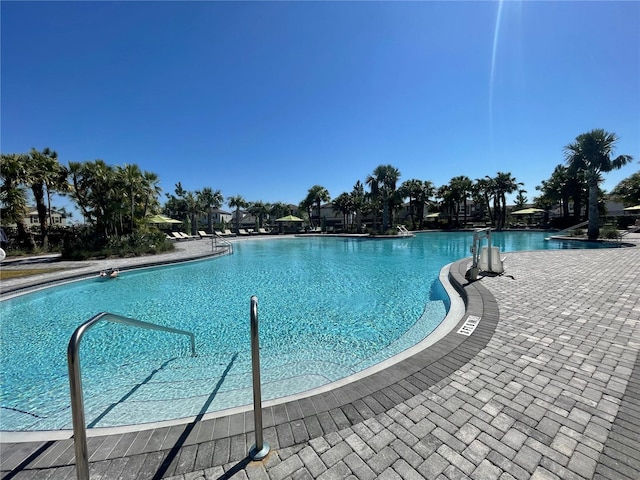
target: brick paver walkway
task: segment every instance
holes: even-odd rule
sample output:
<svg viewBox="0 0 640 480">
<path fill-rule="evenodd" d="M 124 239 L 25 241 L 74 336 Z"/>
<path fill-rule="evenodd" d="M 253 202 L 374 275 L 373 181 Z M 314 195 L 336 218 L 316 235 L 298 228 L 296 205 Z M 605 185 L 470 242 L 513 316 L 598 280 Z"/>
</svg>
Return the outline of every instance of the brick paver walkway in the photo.
<svg viewBox="0 0 640 480">
<path fill-rule="evenodd" d="M 467 313 L 481 317 L 477 330 L 469 337 L 453 332 L 435 346 L 369 378 L 316 397 L 265 409 L 265 437 L 273 449 L 262 463 L 245 460 L 252 438 L 252 415 L 243 414 L 176 427 L 90 439 L 91 479 L 164 478 L 183 480 L 223 478 L 252 479 L 467 479 L 603 479 L 638 480 L 640 469 L 640 247 L 622 249 L 545 251 L 507 254 L 505 275 L 483 278 L 468 286 L 462 277 L 467 261 L 455 263 L 451 270 L 470 297 Z M 72 443 L 68 441 L 2 444 L 2 479 L 75 478 Z"/>
</svg>

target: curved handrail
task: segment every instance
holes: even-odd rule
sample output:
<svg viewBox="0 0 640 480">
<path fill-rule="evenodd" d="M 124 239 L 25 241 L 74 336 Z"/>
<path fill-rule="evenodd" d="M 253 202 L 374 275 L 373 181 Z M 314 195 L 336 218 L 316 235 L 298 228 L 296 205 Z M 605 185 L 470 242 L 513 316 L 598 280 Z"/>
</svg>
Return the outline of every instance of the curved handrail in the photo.
<svg viewBox="0 0 640 480">
<path fill-rule="evenodd" d="M 89 480 L 89 471 L 86 432 L 79 349 L 81 340 L 86 332 L 102 320 L 152 330 L 157 330 L 172 333 L 186 335 L 190 337 L 192 356 L 196 356 L 195 345 L 195 337 L 193 333 L 186 331 L 150 323 L 107 312 L 101 312 L 78 327 L 71 336 L 67 350 L 67 354 L 71 401 L 72 418 L 74 437 L 77 476 L 78 480 Z"/>
<path fill-rule="evenodd" d="M 212 252 L 217 246 L 218 241 L 219 241 L 228 248 L 230 253 L 233 254 L 233 244 L 224 238 L 214 233 L 212 237 Z"/>
</svg>

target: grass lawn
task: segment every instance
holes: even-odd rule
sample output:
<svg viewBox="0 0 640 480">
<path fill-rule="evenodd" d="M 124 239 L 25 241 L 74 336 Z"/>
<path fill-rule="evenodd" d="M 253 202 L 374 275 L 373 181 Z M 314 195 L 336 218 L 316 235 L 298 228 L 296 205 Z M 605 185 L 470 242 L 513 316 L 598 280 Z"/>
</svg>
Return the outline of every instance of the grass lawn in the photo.
<svg viewBox="0 0 640 480">
<path fill-rule="evenodd" d="M 16 278 L 48 273 L 64 270 L 63 268 L 48 268 L 26 269 L 6 270 L 8 269 L 4 268 L 0 270 L 0 280 L 6 280 Z"/>
</svg>

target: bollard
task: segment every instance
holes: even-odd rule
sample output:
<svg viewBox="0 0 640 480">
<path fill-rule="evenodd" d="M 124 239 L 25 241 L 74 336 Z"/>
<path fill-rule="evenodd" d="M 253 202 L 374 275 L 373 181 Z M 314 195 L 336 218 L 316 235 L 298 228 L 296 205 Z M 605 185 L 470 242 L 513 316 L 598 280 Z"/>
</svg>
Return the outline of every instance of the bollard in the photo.
<svg viewBox="0 0 640 480">
<path fill-rule="evenodd" d="M 258 300 L 256 296 L 252 296 L 250 302 L 251 332 L 252 373 L 253 381 L 254 414 L 255 436 L 255 444 L 249 449 L 249 456 L 253 461 L 261 460 L 267 456 L 270 450 L 270 446 L 263 440 L 262 415 L 260 371 L 259 348 L 259 340 L 258 319 L 257 306 Z"/>
</svg>

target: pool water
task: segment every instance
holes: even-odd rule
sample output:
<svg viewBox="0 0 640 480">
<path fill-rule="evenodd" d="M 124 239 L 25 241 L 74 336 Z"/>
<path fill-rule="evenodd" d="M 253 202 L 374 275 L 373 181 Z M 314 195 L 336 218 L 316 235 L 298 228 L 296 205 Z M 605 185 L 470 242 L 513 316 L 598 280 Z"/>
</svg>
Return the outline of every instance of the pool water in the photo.
<svg viewBox="0 0 640 480">
<path fill-rule="evenodd" d="M 104 322 L 91 330 L 83 339 L 81 351 L 86 420 L 88 426 L 115 426 L 168 420 L 252 404 L 249 322 L 250 297 L 255 294 L 259 300 L 262 387 L 263 401 L 314 389 L 363 370 L 420 342 L 445 318 L 450 302 L 437 276 L 445 264 L 470 255 L 471 233 L 422 233 L 413 238 L 386 240 L 314 237 L 237 242 L 234 255 L 184 264 L 125 272 L 116 280 L 87 279 L 2 301 L 2 388 L 0 400 L 0 431 L 71 429 L 66 350 L 71 333 L 82 323 L 102 310 L 195 333 L 197 356 L 192 358 L 187 337 Z M 542 232 L 492 233 L 493 244 L 504 251 L 591 246 L 575 242 L 545 241 Z"/>
</svg>

